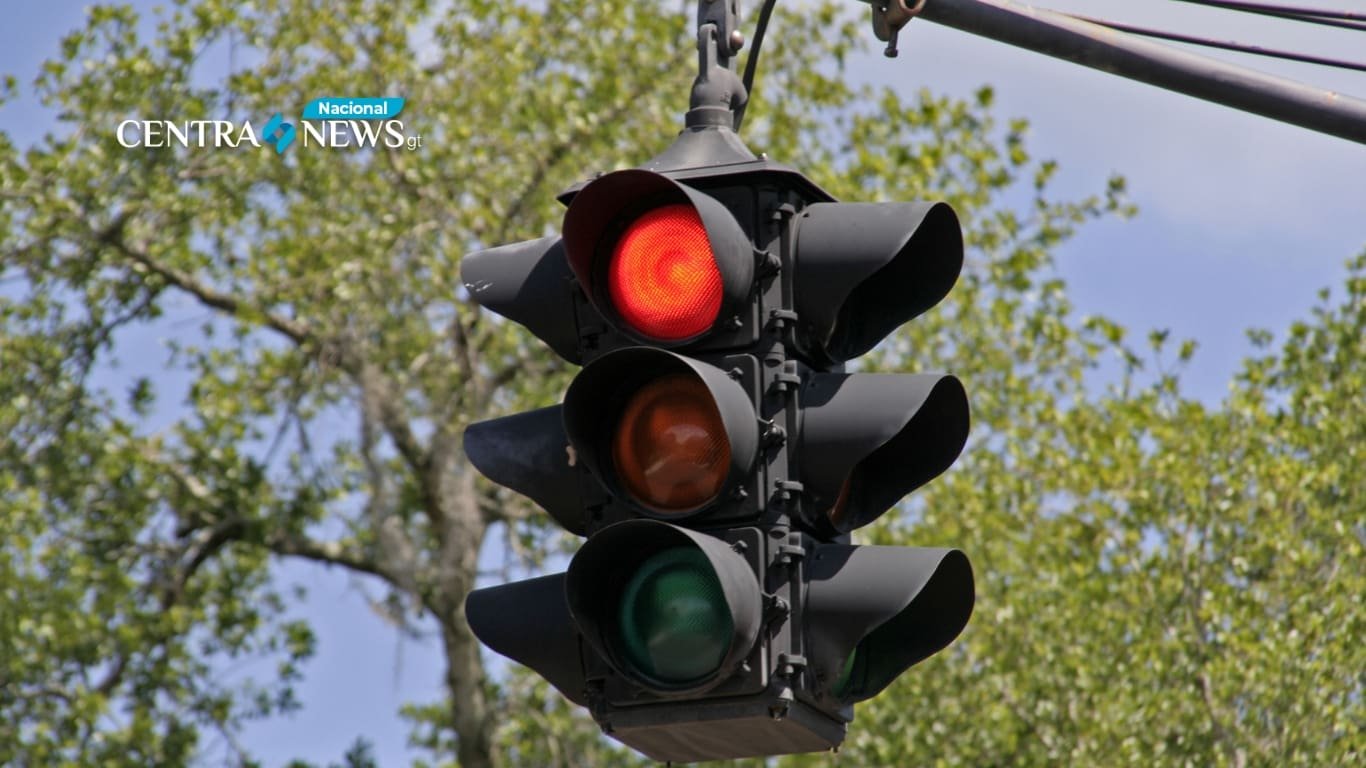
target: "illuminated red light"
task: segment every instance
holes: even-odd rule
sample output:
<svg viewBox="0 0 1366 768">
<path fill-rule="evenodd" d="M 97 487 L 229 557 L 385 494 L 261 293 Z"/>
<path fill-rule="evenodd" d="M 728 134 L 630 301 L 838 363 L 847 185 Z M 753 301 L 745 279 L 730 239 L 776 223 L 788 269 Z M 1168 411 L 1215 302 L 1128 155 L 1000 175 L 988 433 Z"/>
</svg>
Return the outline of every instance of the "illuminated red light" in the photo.
<svg viewBox="0 0 1366 768">
<path fill-rule="evenodd" d="M 630 224 L 617 243 L 608 265 L 607 280 L 611 303 L 620 317 L 632 331 L 654 340 L 679 341 L 694 337 L 710 329 L 716 321 L 722 304 L 723 284 L 706 231 L 695 209 L 687 204 L 671 204 L 649 211 Z"/>
</svg>

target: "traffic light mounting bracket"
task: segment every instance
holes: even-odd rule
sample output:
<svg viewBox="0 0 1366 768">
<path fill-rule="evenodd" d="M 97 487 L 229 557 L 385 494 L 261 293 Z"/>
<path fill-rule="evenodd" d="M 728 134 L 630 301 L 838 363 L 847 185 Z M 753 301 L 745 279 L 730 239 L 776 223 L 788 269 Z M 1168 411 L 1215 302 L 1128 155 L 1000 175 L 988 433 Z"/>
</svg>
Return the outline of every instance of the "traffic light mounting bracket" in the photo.
<svg viewBox="0 0 1366 768">
<path fill-rule="evenodd" d="M 741 109 L 748 99 L 747 91 L 741 79 L 730 66 L 732 57 L 739 51 L 745 39 L 738 28 L 738 0 L 700 0 L 698 6 L 698 33 L 699 71 L 691 90 L 690 108 L 685 117 L 685 124 L 688 128 L 719 127 L 730 128 L 734 123 L 736 110 Z"/>
</svg>

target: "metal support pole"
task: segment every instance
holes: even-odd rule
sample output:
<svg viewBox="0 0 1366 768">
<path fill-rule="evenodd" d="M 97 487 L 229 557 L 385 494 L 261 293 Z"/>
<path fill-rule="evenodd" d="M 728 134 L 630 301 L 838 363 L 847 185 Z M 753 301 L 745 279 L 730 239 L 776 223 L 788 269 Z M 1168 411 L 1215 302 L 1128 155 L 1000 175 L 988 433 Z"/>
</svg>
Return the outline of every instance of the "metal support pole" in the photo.
<svg viewBox="0 0 1366 768">
<path fill-rule="evenodd" d="M 1366 145 L 1366 101 L 1169 47 L 1058 13 L 1001 0 L 926 0 L 917 16 L 943 25 L 1195 97 Z"/>
<path fill-rule="evenodd" d="M 746 103 L 748 94 L 739 76 L 732 69 L 732 58 L 743 47 L 744 37 L 738 28 L 738 0 L 698 0 L 698 32 L 699 72 L 691 90 L 690 109 L 685 117 L 686 128 L 724 127 L 731 128 L 735 121 L 735 111 Z"/>
</svg>

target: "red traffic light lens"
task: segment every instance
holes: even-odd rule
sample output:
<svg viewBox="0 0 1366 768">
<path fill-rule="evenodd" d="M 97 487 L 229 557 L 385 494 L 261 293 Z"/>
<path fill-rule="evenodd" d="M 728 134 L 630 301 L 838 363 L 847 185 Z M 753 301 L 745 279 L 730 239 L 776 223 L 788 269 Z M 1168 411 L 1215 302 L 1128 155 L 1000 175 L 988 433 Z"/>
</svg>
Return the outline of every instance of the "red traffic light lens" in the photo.
<svg viewBox="0 0 1366 768">
<path fill-rule="evenodd" d="M 719 411 L 709 390 L 699 378 L 686 374 L 671 374 L 648 383 L 631 396 L 622 411 L 613 436 L 612 451 L 616 472 L 625 490 L 636 502 L 657 513 L 668 515 L 687 514 L 708 503 L 718 495 L 726 479 L 731 461 L 731 446 Z"/>
<path fill-rule="evenodd" d="M 723 296 L 723 283 L 706 231 L 696 210 L 687 204 L 671 204 L 647 212 L 628 226 L 613 250 L 607 270 L 608 290 L 613 307 L 631 330 L 651 339 L 663 341 L 681 341 L 701 334 L 713 326 L 719 314 Z"/>
</svg>

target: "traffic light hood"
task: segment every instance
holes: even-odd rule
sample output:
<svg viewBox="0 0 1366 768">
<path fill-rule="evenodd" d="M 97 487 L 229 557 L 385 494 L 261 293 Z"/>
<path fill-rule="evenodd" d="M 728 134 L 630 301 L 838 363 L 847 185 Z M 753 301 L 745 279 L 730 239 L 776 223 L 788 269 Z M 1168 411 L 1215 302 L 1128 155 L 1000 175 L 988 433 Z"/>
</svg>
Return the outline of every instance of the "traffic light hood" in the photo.
<svg viewBox="0 0 1366 768">
<path fill-rule="evenodd" d="M 963 386 L 955 376 L 940 374 L 831 374 L 812 374 L 800 392 L 803 419 L 798 459 L 805 492 L 819 517 L 809 522 L 826 538 L 866 525 L 899 501 L 902 497 L 939 475 L 951 465 L 965 445 L 969 427 L 969 406 Z"/>
<path fill-rule="evenodd" d="M 570 461 L 569 442 L 564 430 L 562 406 L 551 407 L 471 424 L 466 428 L 463 438 L 464 451 L 471 464 L 489 480 L 529 497 L 544 509 L 566 530 L 577 535 L 587 535 L 579 474 Z"/>
<path fill-rule="evenodd" d="M 960 550 L 830 544 L 815 548 L 808 571 L 807 624 L 812 647 L 812 658 L 826 694 L 841 704 L 852 704 L 875 696 L 905 670 L 948 646 L 967 624 L 975 601 L 972 569 L 967 557 Z"/>
<path fill-rule="evenodd" d="M 960 273 L 963 261 L 963 244 L 960 224 L 954 210 L 945 203 L 914 202 L 910 203 L 817 203 L 804 208 L 796 219 L 795 304 L 805 332 L 802 346 L 820 363 L 839 363 L 866 353 L 898 327 L 932 307 L 948 294 Z"/>
<path fill-rule="evenodd" d="M 581 362 L 578 332 L 576 328 L 572 286 L 573 275 L 566 260 L 564 247 L 560 237 L 548 237 L 501 246 L 466 255 L 460 265 L 462 281 L 474 302 L 524 326 L 565 360 L 576 364 Z"/>
<path fill-rule="evenodd" d="M 567 606 L 565 588 L 566 574 L 562 573 L 471 591 L 465 601 L 466 620 L 477 638 L 491 649 L 534 670 L 552 684 L 569 700 L 580 705 L 587 705 L 585 680 L 579 651 L 580 640 Z"/>
<path fill-rule="evenodd" d="M 761 622 L 761 595 L 752 566 L 725 542 L 712 536 L 654 520 L 629 520 L 606 527 L 588 540 L 571 561 L 565 585 L 569 613 L 583 637 L 618 673 L 658 695 L 688 696 L 703 692 L 730 676 L 753 648 Z"/>
<path fill-rule="evenodd" d="M 737 382 L 715 366 L 656 348 L 631 347 L 610 352 L 587 365 L 569 386 L 564 399 L 564 430 L 578 458 L 611 494 L 653 516 L 663 515 L 676 520 L 707 508 L 725 498 L 748 475 L 757 455 L 759 431 L 751 399 Z M 623 474 L 617 451 L 624 416 L 636 393 L 670 375 L 698 382 L 697 391 L 714 406 L 715 430 L 725 434 L 707 436 L 711 439 L 724 438 L 728 454 L 720 467 L 724 472 L 711 493 L 694 505 L 664 509 L 635 493 Z M 695 439 L 697 430 L 693 425 L 682 439 Z"/>
<path fill-rule="evenodd" d="M 591 304 L 620 332 L 646 343 L 677 347 L 702 337 L 734 315 L 753 289 L 755 259 L 749 238 L 729 210 L 712 197 L 654 172 L 632 169 L 610 173 L 592 181 L 575 194 L 563 219 L 563 232 L 569 266 Z M 680 242 L 667 242 L 667 249 L 655 247 L 631 248 L 627 238 L 641 220 L 670 206 L 683 206 L 683 212 L 694 213 L 705 238 L 689 250 Z M 659 333 L 644 325 L 619 303 L 689 300 L 688 292 L 704 286 L 715 294 L 714 301 L 697 300 L 708 307 L 705 318 L 687 323 L 679 334 Z M 629 265 L 639 259 L 633 273 L 619 280 L 623 260 Z"/>
</svg>

